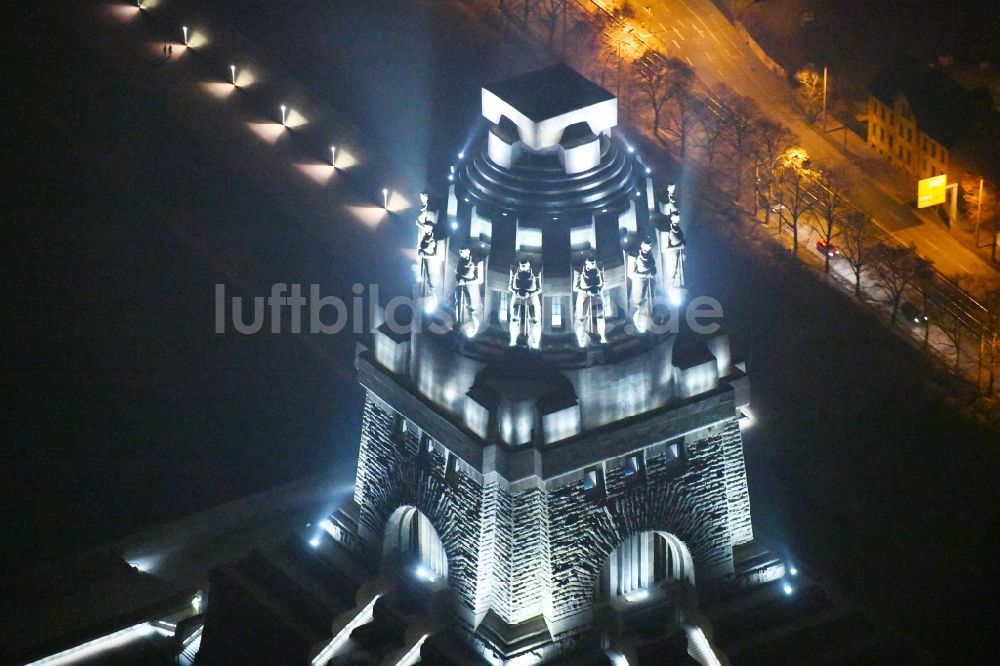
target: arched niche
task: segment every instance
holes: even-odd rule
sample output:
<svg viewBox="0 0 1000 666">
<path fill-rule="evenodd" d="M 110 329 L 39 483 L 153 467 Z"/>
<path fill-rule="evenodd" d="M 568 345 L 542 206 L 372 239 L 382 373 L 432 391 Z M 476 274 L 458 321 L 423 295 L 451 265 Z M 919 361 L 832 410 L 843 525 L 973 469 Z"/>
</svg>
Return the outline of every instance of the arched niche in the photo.
<svg viewBox="0 0 1000 666">
<path fill-rule="evenodd" d="M 399 570 L 410 569 L 420 577 L 430 580 L 446 580 L 448 576 L 448 565 L 447 556 L 441 538 L 429 519 L 415 507 L 407 505 L 397 508 L 390 516 L 387 522 L 383 541 L 382 558 L 383 570 Z"/>
<path fill-rule="evenodd" d="M 695 582 L 694 562 L 688 549 L 682 541 L 668 532 L 658 531 L 644 531 L 633 534 L 620 543 L 607 557 L 595 581 L 593 597 L 596 602 L 606 602 L 621 597 L 629 598 L 669 581 L 688 582 L 693 589 Z"/>
</svg>

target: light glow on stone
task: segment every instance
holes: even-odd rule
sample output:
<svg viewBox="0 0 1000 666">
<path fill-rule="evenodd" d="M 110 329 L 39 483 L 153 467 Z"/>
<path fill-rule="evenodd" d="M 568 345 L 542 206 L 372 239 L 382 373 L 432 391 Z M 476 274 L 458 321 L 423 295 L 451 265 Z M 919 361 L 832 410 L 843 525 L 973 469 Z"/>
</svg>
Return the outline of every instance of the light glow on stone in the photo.
<svg viewBox="0 0 1000 666">
<path fill-rule="evenodd" d="M 155 633 L 169 635 L 166 631 L 147 623 L 141 623 L 101 637 L 31 663 L 26 666 L 36 666 L 62 664 L 67 664 L 92 658 L 103 652 L 117 648 Z"/>
<path fill-rule="evenodd" d="M 318 666 L 321 664 L 327 664 L 339 650 L 347 641 L 354 630 L 361 625 L 371 622 L 373 618 L 373 611 L 375 603 L 377 602 L 381 595 L 377 593 L 358 613 L 355 617 L 350 620 L 316 656 L 311 662 L 312 666 Z"/>
</svg>

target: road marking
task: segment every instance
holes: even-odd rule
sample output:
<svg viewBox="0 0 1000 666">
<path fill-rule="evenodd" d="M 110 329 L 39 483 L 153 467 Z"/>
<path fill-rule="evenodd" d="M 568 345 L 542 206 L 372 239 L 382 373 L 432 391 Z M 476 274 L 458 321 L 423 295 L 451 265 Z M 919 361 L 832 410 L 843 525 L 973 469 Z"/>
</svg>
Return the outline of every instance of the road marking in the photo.
<svg viewBox="0 0 1000 666">
<path fill-rule="evenodd" d="M 671 40 L 672 42 L 679 51 L 682 48 L 680 44 L 676 41 L 678 40 Z"/>
<path fill-rule="evenodd" d="M 929 245 L 936 249 L 936 250 L 940 250 L 940 249 L 936 244 L 931 241 L 927 239 L 925 239 L 925 242 Z"/>
</svg>

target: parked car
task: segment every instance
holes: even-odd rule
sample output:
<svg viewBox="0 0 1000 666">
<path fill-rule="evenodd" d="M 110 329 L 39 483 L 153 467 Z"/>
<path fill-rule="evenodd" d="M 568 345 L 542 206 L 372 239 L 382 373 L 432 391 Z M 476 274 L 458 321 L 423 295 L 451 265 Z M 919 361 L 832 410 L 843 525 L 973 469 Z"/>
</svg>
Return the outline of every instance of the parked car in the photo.
<svg viewBox="0 0 1000 666">
<path fill-rule="evenodd" d="M 840 255 L 840 249 L 831 243 L 829 243 L 823 239 L 819 239 L 816 243 L 816 247 L 817 251 L 832 258 Z"/>
<path fill-rule="evenodd" d="M 917 324 L 925 324 L 929 322 L 929 317 L 920 309 L 911 302 L 907 301 L 900 306 L 899 313 L 906 321 L 912 325 Z"/>
</svg>

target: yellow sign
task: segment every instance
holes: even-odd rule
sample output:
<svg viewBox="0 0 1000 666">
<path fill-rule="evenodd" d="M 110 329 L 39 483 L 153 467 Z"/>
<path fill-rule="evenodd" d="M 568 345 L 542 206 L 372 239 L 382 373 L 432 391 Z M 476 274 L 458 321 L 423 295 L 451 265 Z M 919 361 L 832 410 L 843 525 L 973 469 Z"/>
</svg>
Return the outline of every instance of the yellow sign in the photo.
<svg viewBox="0 0 1000 666">
<path fill-rule="evenodd" d="M 918 208 L 923 208 L 944 203 L 946 200 L 947 178 L 946 173 L 933 177 L 922 179 L 918 181 L 918 195 L 917 204 Z"/>
</svg>

